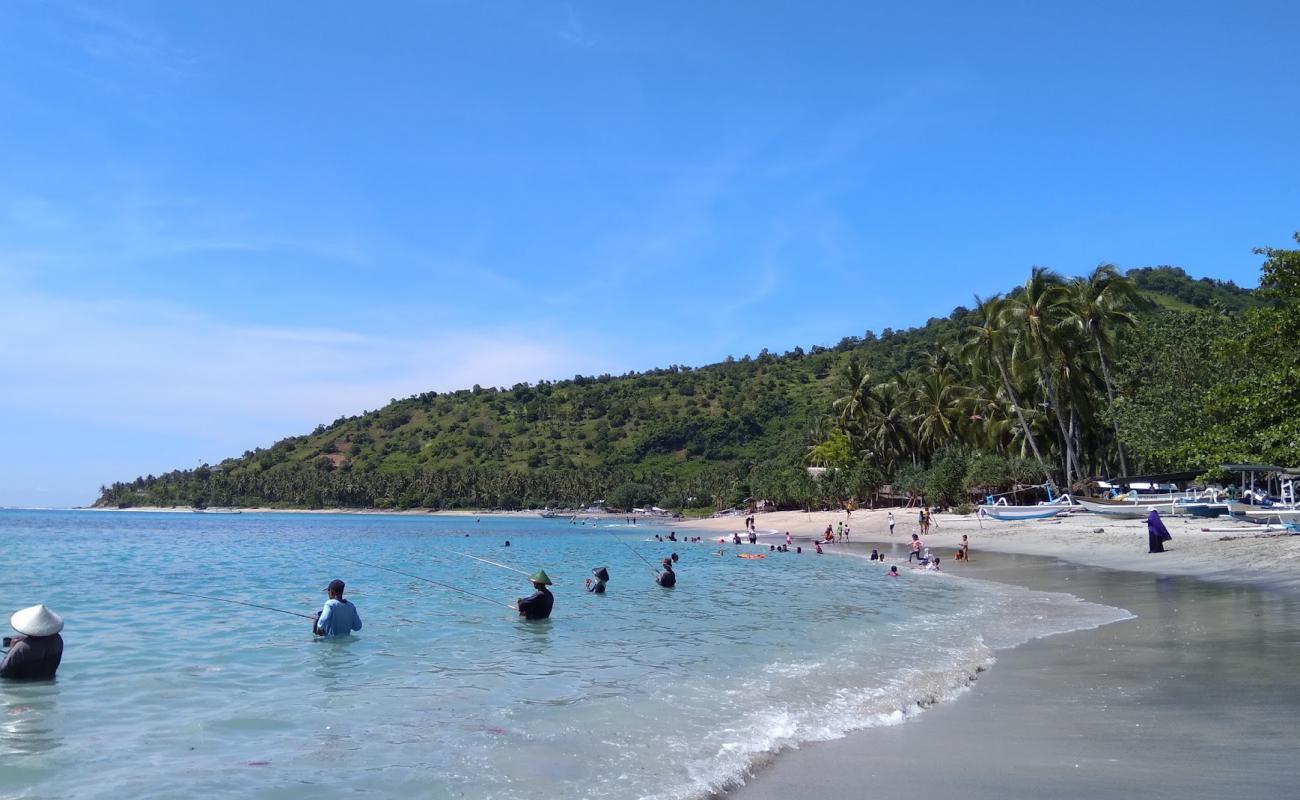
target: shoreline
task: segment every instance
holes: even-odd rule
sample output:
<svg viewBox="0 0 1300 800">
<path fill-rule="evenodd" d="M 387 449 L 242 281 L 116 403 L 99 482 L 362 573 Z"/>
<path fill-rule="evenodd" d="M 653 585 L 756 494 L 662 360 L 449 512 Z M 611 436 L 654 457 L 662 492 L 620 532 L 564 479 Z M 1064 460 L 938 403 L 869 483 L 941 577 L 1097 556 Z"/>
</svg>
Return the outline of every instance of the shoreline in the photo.
<svg viewBox="0 0 1300 800">
<path fill-rule="evenodd" d="M 1076 514 L 1057 519 L 1014 522 L 982 521 L 973 515 L 935 514 L 936 524 L 922 540 L 950 571 L 963 568 L 951 559 L 963 534 L 969 535 L 973 564 L 978 564 L 982 552 L 1043 556 L 1088 566 L 1258 586 L 1300 595 L 1300 535 L 1261 531 L 1262 526 L 1247 523 L 1162 516 L 1173 537 L 1162 554 L 1147 554 L 1146 520 L 1115 520 L 1088 514 Z M 888 534 L 887 509 L 855 511 L 849 519 L 853 543 L 907 543 L 919 529 L 916 509 L 894 509 L 896 524 L 892 539 Z M 795 538 L 808 539 L 847 518 L 844 512 L 794 512 L 761 513 L 754 518 L 761 537 L 782 536 L 788 530 Z M 674 521 L 674 527 L 723 535 L 743 531 L 743 517 Z M 829 553 L 842 544 L 826 547 Z"/>
<path fill-rule="evenodd" d="M 744 783 L 718 796 L 743 800 L 774 800 L 794 795 L 813 800 L 862 795 L 864 783 L 896 788 L 905 784 L 907 795 L 926 800 L 956 797 L 972 800 L 1052 796 L 1069 800 L 1130 794 L 1157 798 L 1281 796 L 1286 793 L 1300 734 L 1293 724 L 1300 701 L 1283 687 L 1295 685 L 1293 655 L 1300 642 L 1300 598 L 1263 586 L 1230 585 L 1187 576 L 1171 577 L 1079 564 L 1043 556 L 1004 553 L 973 564 L 965 576 L 1040 591 L 1058 591 L 1131 611 L 1133 619 L 1033 640 L 995 653 L 995 661 L 956 701 L 938 704 L 898 725 L 860 729 L 836 740 L 809 743 L 778 753 L 758 764 Z M 890 548 L 894 555 L 905 553 L 898 543 Z"/>
<path fill-rule="evenodd" d="M 941 515 L 924 540 L 949 574 L 1040 591 L 1059 592 L 1131 611 L 1136 619 L 1036 639 L 996 652 L 993 668 L 977 675 L 961 698 L 929 708 L 899 725 L 859 729 L 837 740 L 807 743 L 761 760 L 743 783 L 717 795 L 742 800 L 774 800 L 795 795 L 815 800 L 861 795 L 863 782 L 895 787 L 905 781 L 907 794 L 922 798 L 1036 798 L 1047 793 L 1079 799 L 1135 792 L 1150 797 L 1258 797 L 1283 792 L 1293 753 L 1300 743 L 1292 721 L 1300 711 L 1300 699 L 1278 696 L 1279 685 L 1295 684 L 1289 656 L 1300 642 L 1300 536 L 1259 534 L 1248 522 L 1231 534 L 1199 529 L 1233 527 L 1224 521 L 1164 517 L 1174 537 L 1165 554 L 1147 554 L 1145 520 L 1112 520 L 1084 514 L 1058 521 L 982 522 L 972 516 Z M 885 509 L 852 514 L 852 542 L 825 546 L 827 554 L 863 558 L 875 547 L 903 570 L 912 533 L 920 533 L 915 509 L 895 509 L 895 534 L 890 538 Z M 789 532 L 801 543 L 846 519 L 844 512 L 772 512 L 755 516 L 761 546 Z M 742 530 L 743 518 L 677 522 L 682 529 L 728 535 Z M 1238 619 L 1260 624 L 1259 605 L 1272 608 L 1270 632 L 1239 642 Z M 963 533 L 970 537 L 973 562 L 964 565 L 951 558 Z M 1137 695 L 1176 694 L 1180 702 L 1129 706 Z M 1203 765 L 1211 759 L 1236 761 L 1217 778 L 1205 779 Z M 933 768 L 928 775 L 911 769 L 919 752 Z M 1221 662 L 1246 662 L 1250 665 L 1225 677 Z M 1189 748 L 1184 734 L 1167 733 L 1191 728 L 1200 738 Z M 1240 709 L 1250 707 L 1268 718 L 1261 724 Z M 1160 628 L 1171 620 L 1180 626 L 1172 637 Z M 1165 662 L 1177 663 L 1180 673 L 1168 672 Z M 1117 712 L 1135 720 L 1116 724 Z M 1230 757 L 1213 750 L 1231 748 Z"/>
</svg>

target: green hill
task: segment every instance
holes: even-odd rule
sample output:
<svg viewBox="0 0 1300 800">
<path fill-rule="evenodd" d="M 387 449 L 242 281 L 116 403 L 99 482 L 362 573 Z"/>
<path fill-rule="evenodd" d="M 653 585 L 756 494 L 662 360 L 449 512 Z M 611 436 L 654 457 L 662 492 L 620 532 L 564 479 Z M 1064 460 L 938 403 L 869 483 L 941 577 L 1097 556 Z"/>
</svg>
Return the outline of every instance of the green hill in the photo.
<svg viewBox="0 0 1300 800">
<path fill-rule="evenodd" d="M 480 387 L 448 393 L 429 392 L 394 401 L 381 409 L 339 420 L 217 464 L 102 487 L 96 506 L 168 505 L 415 508 L 575 506 L 606 498 L 612 507 L 654 503 L 678 508 L 722 506 L 762 494 L 774 483 L 808 481 L 802 461 L 815 429 L 836 396 L 835 380 L 851 358 L 879 376 L 904 372 L 936 349 L 955 344 L 967 329 L 973 313 L 961 306 L 945 318 L 933 318 L 920 328 L 847 337 L 832 347 L 798 348 L 778 356 L 767 352 L 697 368 L 678 366 L 618 376 L 605 375 L 501 388 Z M 1177 268 L 1159 267 L 1129 273 L 1143 294 L 1156 302 L 1141 314 L 1159 314 L 1164 307 L 1239 310 L 1256 302 L 1251 293 L 1228 283 L 1193 279 Z"/>
</svg>

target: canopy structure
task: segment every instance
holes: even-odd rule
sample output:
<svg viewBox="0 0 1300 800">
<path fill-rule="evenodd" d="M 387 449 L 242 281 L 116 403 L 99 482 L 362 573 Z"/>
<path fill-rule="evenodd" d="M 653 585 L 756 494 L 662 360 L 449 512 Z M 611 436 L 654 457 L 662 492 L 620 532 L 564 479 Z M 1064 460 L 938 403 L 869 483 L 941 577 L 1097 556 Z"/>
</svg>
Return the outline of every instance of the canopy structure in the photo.
<svg viewBox="0 0 1300 800">
<path fill-rule="evenodd" d="M 1240 491 L 1244 497 L 1246 490 L 1254 490 L 1257 486 L 1257 478 L 1263 480 L 1265 491 L 1271 493 L 1275 491 L 1285 495 L 1289 494 L 1291 502 L 1294 502 L 1295 487 L 1294 480 L 1300 476 L 1300 469 L 1261 464 L 1222 464 L 1219 468 L 1225 472 L 1238 474 L 1240 478 Z"/>
</svg>

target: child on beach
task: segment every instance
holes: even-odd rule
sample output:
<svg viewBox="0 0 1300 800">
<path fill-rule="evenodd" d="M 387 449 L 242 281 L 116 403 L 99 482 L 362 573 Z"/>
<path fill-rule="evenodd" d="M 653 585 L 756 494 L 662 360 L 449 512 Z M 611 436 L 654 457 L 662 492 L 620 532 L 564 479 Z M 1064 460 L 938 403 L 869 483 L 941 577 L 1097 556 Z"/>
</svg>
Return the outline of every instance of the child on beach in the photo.
<svg viewBox="0 0 1300 800">
<path fill-rule="evenodd" d="M 894 514 L 890 511 L 887 518 L 888 520 L 889 534 L 891 537 L 894 533 L 895 523 L 895 519 Z"/>
</svg>

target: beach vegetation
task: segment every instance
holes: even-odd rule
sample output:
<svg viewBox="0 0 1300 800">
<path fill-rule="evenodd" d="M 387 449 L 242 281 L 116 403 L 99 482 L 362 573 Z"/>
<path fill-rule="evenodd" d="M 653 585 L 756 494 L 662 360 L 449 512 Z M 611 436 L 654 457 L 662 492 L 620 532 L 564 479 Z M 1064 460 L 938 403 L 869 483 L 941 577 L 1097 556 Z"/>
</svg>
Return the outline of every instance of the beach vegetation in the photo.
<svg viewBox="0 0 1300 800">
<path fill-rule="evenodd" d="M 1037 267 L 1019 288 L 986 295 L 916 328 L 848 336 L 832 347 L 814 345 L 696 367 L 677 365 L 640 372 L 416 394 L 211 465 L 136 478 L 101 487 L 99 506 L 187 505 L 341 508 L 458 508 L 581 507 L 603 498 L 611 509 L 651 505 L 698 510 L 742 506 L 762 500 L 781 508 L 828 508 L 912 496 L 952 504 L 1046 482 L 1061 491 L 1099 476 L 1154 469 L 1207 469 L 1225 456 L 1299 462 L 1293 411 L 1297 398 L 1295 250 L 1265 250 L 1264 289 L 1257 293 L 1164 267 L 1122 272 L 1106 264 L 1073 280 Z"/>
</svg>

